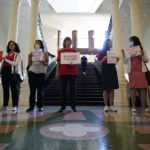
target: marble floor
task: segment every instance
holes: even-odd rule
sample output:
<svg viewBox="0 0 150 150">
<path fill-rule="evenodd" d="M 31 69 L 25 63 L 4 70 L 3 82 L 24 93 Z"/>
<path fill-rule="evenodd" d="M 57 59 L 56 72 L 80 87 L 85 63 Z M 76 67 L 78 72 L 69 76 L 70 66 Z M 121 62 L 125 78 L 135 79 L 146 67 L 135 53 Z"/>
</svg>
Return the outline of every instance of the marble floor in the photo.
<svg viewBox="0 0 150 150">
<path fill-rule="evenodd" d="M 129 108 L 118 108 L 118 113 L 103 113 L 103 107 L 78 107 L 78 112 L 71 112 L 68 106 L 67 113 L 57 113 L 58 107 L 45 107 L 45 112 L 39 112 L 35 111 L 30 113 L 25 113 L 26 107 L 19 108 L 19 113 L 10 111 L 12 110 L 0 112 L 0 150 L 150 150 L 150 113 L 142 113 L 139 108 L 137 114 L 132 114 Z"/>
</svg>

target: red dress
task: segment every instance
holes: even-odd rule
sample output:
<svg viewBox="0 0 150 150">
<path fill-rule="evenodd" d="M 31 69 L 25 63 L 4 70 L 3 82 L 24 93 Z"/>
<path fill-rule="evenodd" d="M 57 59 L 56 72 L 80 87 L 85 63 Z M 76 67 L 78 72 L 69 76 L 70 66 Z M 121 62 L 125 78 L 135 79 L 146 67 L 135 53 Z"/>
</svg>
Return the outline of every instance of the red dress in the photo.
<svg viewBox="0 0 150 150">
<path fill-rule="evenodd" d="M 132 57 L 131 60 L 131 72 L 129 74 L 129 84 L 130 88 L 148 88 L 148 84 L 146 79 L 145 72 L 142 72 L 142 60 L 141 56 L 134 56 L 136 57 Z"/>
</svg>

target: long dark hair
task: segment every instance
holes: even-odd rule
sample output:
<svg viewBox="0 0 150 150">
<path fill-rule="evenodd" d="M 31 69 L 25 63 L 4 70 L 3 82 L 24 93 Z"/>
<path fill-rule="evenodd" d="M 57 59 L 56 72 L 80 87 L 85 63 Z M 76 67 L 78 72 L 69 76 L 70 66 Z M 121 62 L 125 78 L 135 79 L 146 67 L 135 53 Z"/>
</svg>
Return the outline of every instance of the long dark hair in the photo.
<svg viewBox="0 0 150 150">
<path fill-rule="evenodd" d="M 140 46 L 141 50 L 143 50 L 143 48 L 139 38 L 136 36 L 132 36 L 132 38 L 131 36 L 129 40 L 133 41 L 135 47 L 136 46 Z"/>
<path fill-rule="evenodd" d="M 106 39 L 104 42 L 102 50 L 102 57 L 106 56 L 107 55 L 107 51 L 110 50 L 109 42 L 112 41 L 110 39 Z"/>
<path fill-rule="evenodd" d="M 15 51 L 16 53 L 20 53 L 20 49 L 18 44 L 17 43 L 13 41 L 9 41 L 7 47 L 7 53 L 10 53 L 11 51 L 9 47 L 10 43 L 14 43 L 15 47 Z"/>
<path fill-rule="evenodd" d="M 36 40 L 34 45 L 34 49 L 37 41 L 38 42 L 40 43 L 40 50 L 41 48 L 44 52 L 44 45 L 42 41 L 43 40 Z"/>
<path fill-rule="evenodd" d="M 63 48 L 66 48 L 66 42 L 68 41 L 72 42 L 72 41 L 70 37 L 66 37 L 63 42 Z"/>
</svg>

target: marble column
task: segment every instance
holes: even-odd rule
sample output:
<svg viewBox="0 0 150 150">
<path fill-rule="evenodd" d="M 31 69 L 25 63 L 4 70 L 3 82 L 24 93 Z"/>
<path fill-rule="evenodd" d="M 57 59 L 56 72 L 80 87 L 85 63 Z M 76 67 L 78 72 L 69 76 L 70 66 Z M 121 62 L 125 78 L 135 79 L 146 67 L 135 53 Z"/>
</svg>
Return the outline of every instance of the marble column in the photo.
<svg viewBox="0 0 150 150">
<path fill-rule="evenodd" d="M 57 51 L 60 47 L 60 40 L 61 32 L 62 31 L 58 30 L 58 34 L 57 41 Z"/>
<path fill-rule="evenodd" d="M 143 39 L 141 25 L 140 17 L 139 4 L 139 0 L 129 0 L 130 5 L 131 19 L 132 31 L 132 35 L 136 36 L 140 38 L 141 43 L 143 43 Z M 145 53 L 148 57 L 146 49 L 145 52 Z"/>
<path fill-rule="evenodd" d="M 131 19 L 132 31 L 132 35 L 138 36 L 142 41 L 142 37 L 141 24 L 140 20 L 139 5 L 139 0 L 129 0 L 130 5 Z"/>
<path fill-rule="evenodd" d="M 128 93 L 127 82 L 125 78 L 124 67 L 123 63 L 123 59 L 121 50 L 123 46 L 122 41 L 122 36 L 120 20 L 120 15 L 119 4 L 119 0 L 112 0 L 112 19 L 113 35 L 113 48 L 115 51 L 117 55 L 120 59 L 119 63 L 116 65 L 117 69 L 119 84 L 119 89 L 117 90 L 115 90 L 115 98 L 114 105 L 117 106 L 128 106 L 129 104 Z"/>
<path fill-rule="evenodd" d="M 12 41 L 17 41 L 17 37 L 18 27 L 18 23 L 19 13 L 19 9 L 21 4 L 21 0 L 12 0 L 12 6 L 10 20 L 9 26 L 8 35 L 7 41 L 14 40 Z"/>
<path fill-rule="evenodd" d="M 73 30 L 75 31 L 72 31 L 72 47 L 73 49 L 77 49 L 77 30 Z"/>
<path fill-rule="evenodd" d="M 37 33 L 37 27 L 38 11 L 38 0 L 31 0 L 31 11 L 30 20 L 29 35 L 28 49 L 27 53 L 29 54 L 32 50 L 33 52 L 34 46 L 34 44 L 36 39 Z M 29 104 L 29 93 L 30 95 L 29 91 L 28 78 L 26 75 L 24 82 L 21 85 L 21 92 L 19 105 L 22 106 L 28 106 Z"/>
<path fill-rule="evenodd" d="M 30 24 L 29 39 L 28 49 L 28 53 L 29 53 L 33 50 L 35 41 L 36 40 L 37 32 L 37 26 L 38 12 L 38 0 L 32 0 L 31 3 L 31 9 Z"/>
</svg>

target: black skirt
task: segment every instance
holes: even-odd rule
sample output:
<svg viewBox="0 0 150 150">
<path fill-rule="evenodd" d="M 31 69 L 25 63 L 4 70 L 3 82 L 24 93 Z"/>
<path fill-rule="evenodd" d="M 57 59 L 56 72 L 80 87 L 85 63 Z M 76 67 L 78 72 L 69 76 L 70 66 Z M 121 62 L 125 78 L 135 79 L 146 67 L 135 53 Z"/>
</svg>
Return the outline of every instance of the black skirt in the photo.
<svg viewBox="0 0 150 150">
<path fill-rule="evenodd" d="M 118 79 L 117 72 L 116 68 L 114 64 L 105 64 L 103 65 L 102 66 L 102 77 L 101 75 L 103 89 L 117 89 L 119 88 Z"/>
</svg>

